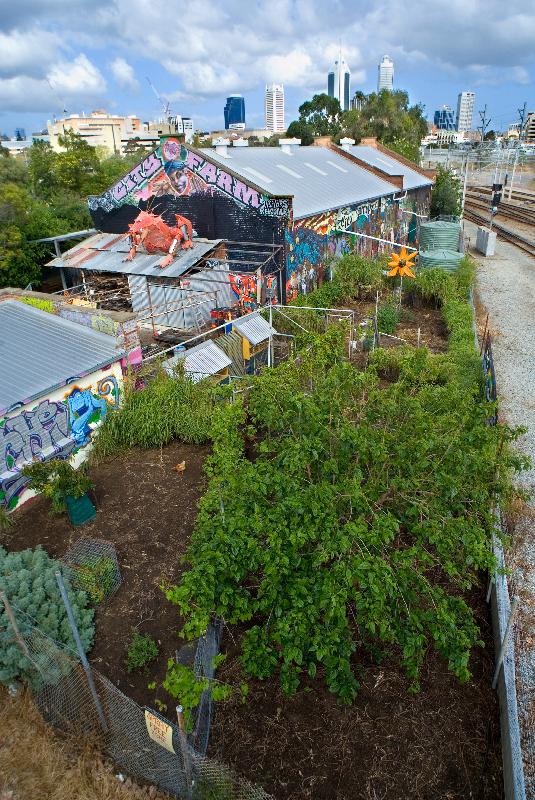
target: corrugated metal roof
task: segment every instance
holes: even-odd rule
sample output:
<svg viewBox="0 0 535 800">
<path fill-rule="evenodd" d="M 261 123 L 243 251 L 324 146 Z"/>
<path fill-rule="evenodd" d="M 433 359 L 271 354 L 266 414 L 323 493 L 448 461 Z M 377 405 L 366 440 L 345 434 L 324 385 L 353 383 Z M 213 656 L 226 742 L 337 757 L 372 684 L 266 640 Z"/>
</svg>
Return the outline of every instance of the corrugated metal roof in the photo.
<svg viewBox="0 0 535 800">
<path fill-rule="evenodd" d="M 259 312 L 254 312 L 237 319 L 233 323 L 233 327 L 254 346 L 255 346 L 268 339 L 270 335 L 278 333 Z"/>
<path fill-rule="evenodd" d="M 349 148 L 349 152 L 362 160 L 368 164 L 377 168 L 389 175 L 402 175 L 404 180 L 403 189 L 412 189 L 424 186 L 432 186 L 432 181 L 393 157 L 388 156 L 376 148 L 366 145 L 354 145 Z"/>
<path fill-rule="evenodd" d="M 15 300 L 0 302 L 0 413 L 41 396 L 71 381 L 119 359 L 124 355 L 124 351 L 119 349 L 114 338 Z"/>
<path fill-rule="evenodd" d="M 148 254 L 139 250 L 132 261 L 125 261 L 129 251 L 129 239 L 123 235 L 99 233 L 72 248 L 64 254 L 62 258 L 54 258 L 48 266 L 74 268 L 116 273 L 164 277 L 179 277 L 197 264 L 202 257 L 210 253 L 222 240 L 193 239 L 193 246 L 185 250 L 178 250 L 171 265 L 163 269 L 158 266 L 164 257 L 165 253 Z"/>
<path fill-rule="evenodd" d="M 303 147 L 295 145 L 288 154 L 280 147 L 238 147 L 228 146 L 227 151 L 229 157 L 222 156 L 209 148 L 202 150 L 208 157 L 240 175 L 246 181 L 251 181 L 271 195 L 293 196 L 294 219 L 301 218 L 396 193 L 397 188 L 328 148 L 316 146 Z"/>
<path fill-rule="evenodd" d="M 172 358 L 167 361 L 164 366 L 167 372 L 171 374 L 174 368 L 179 361 L 184 361 L 184 368 L 186 373 L 189 374 L 193 381 L 197 382 L 208 376 L 214 375 L 230 366 L 232 361 L 221 348 L 219 348 L 211 339 L 185 351 L 180 351 Z"/>
</svg>

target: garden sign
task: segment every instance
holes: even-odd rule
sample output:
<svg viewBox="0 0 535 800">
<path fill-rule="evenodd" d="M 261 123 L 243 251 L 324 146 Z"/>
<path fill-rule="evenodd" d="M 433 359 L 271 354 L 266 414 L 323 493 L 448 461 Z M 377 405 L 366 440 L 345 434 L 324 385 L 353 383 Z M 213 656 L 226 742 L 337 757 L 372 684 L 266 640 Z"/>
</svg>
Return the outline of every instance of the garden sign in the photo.
<svg viewBox="0 0 535 800">
<path fill-rule="evenodd" d="M 169 751 L 175 753 L 172 742 L 173 732 L 173 727 L 154 714 L 151 710 L 145 709 L 145 720 L 148 734 L 151 739 Z"/>
</svg>

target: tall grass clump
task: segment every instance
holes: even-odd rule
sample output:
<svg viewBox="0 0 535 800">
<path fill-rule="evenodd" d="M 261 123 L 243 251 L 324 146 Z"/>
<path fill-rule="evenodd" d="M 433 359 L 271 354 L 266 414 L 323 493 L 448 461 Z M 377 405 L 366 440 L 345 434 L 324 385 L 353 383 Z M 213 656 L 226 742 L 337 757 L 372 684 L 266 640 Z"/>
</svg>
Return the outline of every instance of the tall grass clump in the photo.
<svg viewBox="0 0 535 800">
<path fill-rule="evenodd" d="M 171 377 L 161 369 L 143 390 L 126 387 L 122 407 L 108 414 L 96 437 L 93 455 L 94 460 L 108 456 L 120 450 L 135 447 L 155 447 L 164 445 L 174 439 L 187 443 L 199 444 L 208 441 L 214 405 L 213 386 L 206 380 L 196 383 L 180 372 Z"/>
</svg>

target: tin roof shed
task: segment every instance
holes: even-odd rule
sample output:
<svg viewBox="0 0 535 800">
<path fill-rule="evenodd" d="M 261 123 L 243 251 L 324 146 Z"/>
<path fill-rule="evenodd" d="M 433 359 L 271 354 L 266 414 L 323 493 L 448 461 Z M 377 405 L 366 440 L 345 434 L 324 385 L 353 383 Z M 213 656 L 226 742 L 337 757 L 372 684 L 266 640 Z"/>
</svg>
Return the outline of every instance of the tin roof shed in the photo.
<svg viewBox="0 0 535 800">
<path fill-rule="evenodd" d="M 15 300 L 0 301 L 0 414 L 10 411 L 75 380 L 120 359 L 125 354 L 114 338 L 73 322 Z"/>
<path fill-rule="evenodd" d="M 259 312 L 255 312 L 236 319 L 233 323 L 233 327 L 254 346 L 258 345 L 262 342 L 268 340 L 270 336 L 277 333 L 274 327 L 269 324 Z"/>
<path fill-rule="evenodd" d="M 204 378 L 215 375 L 229 367 L 232 362 L 225 352 L 211 340 L 210 340 L 184 351 L 178 351 L 175 356 L 170 359 L 165 363 L 164 367 L 169 374 L 172 374 L 174 368 L 179 362 L 184 361 L 184 369 L 194 382 L 198 382 Z"/>
</svg>

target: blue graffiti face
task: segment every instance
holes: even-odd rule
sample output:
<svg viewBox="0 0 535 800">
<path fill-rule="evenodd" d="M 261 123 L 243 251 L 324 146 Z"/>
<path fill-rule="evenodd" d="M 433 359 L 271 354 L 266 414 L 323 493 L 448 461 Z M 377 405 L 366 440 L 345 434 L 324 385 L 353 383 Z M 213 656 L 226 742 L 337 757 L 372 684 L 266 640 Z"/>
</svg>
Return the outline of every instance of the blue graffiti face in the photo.
<svg viewBox="0 0 535 800">
<path fill-rule="evenodd" d="M 94 412 L 100 412 L 102 420 L 106 417 L 107 406 L 106 401 L 102 398 L 95 398 L 88 389 L 82 390 L 75 388 L 67 398 L 71 434 L 77 446 L 82 446 L 89 442 L 91 435 L 91 429 L 88 423 Z"/>
</svg>

